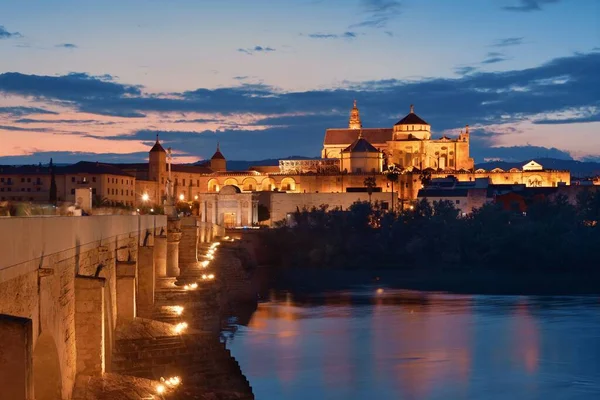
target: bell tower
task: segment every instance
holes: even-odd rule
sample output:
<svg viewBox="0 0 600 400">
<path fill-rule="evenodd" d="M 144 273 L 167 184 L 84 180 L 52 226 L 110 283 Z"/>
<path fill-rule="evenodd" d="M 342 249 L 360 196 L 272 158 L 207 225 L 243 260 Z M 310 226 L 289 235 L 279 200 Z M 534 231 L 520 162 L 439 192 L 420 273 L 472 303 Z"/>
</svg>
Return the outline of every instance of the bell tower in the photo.
<svg viewBox="0 0 600 400">
<path fill-rule="evenodd" d="M 160 182 L 160 178 L 166 173 L 166 152 L 160 143 L 158 135 L 157 135 L 155 144 L 152 148 L 149 153 L 149 180 Z"/>
<path fill-rule="evenodd" d="M 359 110 L 357 106 L 357 102 L 358 101 L 354 100 L 354 104 L 350 114 L 349 125 L 349 129 L 360 129 L 362 128 L 362 124 L 360 118 Z"/>
</svg>

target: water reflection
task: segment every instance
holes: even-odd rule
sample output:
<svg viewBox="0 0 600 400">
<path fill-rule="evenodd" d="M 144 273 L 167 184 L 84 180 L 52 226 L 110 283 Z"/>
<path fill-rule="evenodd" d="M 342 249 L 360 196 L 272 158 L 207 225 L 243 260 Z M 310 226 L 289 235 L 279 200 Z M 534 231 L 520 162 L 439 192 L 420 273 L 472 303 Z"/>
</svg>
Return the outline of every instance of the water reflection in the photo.
<svg viewBox="0 0 600 400">
<path fill-rule="evenodd" d="M 596 360 L 600 346 L 600 322 L 597 298 L 546 298 L 503 296 L 464 296 L 386 289 L 369 288 L 362 290 L 329 293 L 319 296 L 272 292 L 267 303 L 260 304 L 247 327 L 240 327 L 229 346 L 252 385 L 257 399 L 422 399 L 473 399 L 600 398 L 600 362 Z"/>
</svg>

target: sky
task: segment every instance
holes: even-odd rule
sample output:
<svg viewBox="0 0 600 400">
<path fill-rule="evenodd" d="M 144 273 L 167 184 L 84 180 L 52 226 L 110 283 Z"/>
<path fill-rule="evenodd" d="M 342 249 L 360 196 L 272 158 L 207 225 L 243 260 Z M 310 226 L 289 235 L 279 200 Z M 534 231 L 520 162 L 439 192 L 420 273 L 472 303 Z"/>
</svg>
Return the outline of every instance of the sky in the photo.
<svg viewBox="0 0 600 400">
<path fill-rule="evenodd" d="M 165 147 L 171 147 L 178 162 L 193 162 L 210 158 L 218 142 L 227 159 L 244 160 L 320 155 L 325 129 L 346 127 L 353 100 L 357 99 L 364 127 L 390 127 L 407 114 L 412 103 L 416 113 L 431 124 L 434 137 L 457 135 L 468 123 L 471 128 L 471 153 L 477 162 L 492 160 L 519 161 L 539 157 L 600 161 L 600 0 L 100 0 L 0 0 L 0 164 L 14 164 L 80 161 L 140 162 L 147 159 L 147 153 L 158 134 Z"/>
</svg>

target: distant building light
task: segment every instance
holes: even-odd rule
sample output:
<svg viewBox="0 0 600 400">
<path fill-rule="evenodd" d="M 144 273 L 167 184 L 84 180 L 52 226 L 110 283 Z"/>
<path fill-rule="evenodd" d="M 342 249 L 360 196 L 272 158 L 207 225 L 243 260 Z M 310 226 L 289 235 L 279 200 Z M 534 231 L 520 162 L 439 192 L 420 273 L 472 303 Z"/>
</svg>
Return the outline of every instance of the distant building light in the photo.
<svg viewBox="0 0 600 400">
<path fill-rule="evenodd" d="M 183 201 L 185 198 L 184 194 L 180 194 L 179 199 L 181 200 L 179 201 Z"/>
</svg>

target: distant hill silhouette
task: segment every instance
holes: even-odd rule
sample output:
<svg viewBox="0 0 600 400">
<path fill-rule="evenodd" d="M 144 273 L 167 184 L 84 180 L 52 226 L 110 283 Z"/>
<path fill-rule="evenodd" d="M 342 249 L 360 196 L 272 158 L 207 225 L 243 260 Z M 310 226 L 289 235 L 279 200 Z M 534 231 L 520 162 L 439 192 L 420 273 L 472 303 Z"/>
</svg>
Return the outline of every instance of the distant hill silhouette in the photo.
<svg viewBox="0 0 600 400">
<path fill-rule="evenodd" d="M 596 162 L 583 162 L 574 160 L 570 160 L 549 158 L 535 158 L 534 160 L 540 164 L 546 169 L 563 170 L 570 170 L 573 177 L 583 177 L 600 176 L 600 163 Z M 504 170 L 508 170 L 511 168 L 520 168 L 525 164 L 531 160 L 530 159 L 520 162 L 513 162 L 495 161 L 477 164 L 475 168 L 482 168 L 486 170 L 490 170 L 496 168 L 500 168 Z"/>
</svg>

